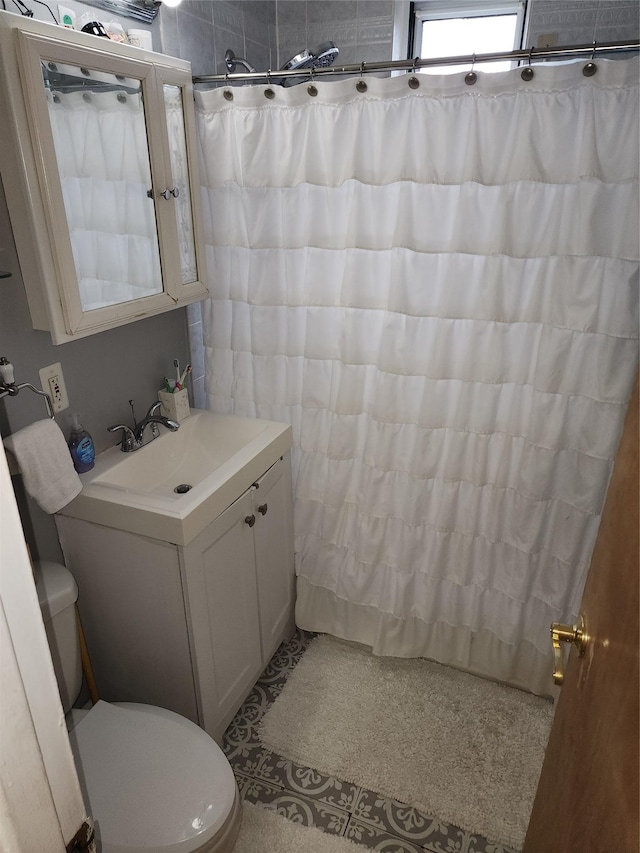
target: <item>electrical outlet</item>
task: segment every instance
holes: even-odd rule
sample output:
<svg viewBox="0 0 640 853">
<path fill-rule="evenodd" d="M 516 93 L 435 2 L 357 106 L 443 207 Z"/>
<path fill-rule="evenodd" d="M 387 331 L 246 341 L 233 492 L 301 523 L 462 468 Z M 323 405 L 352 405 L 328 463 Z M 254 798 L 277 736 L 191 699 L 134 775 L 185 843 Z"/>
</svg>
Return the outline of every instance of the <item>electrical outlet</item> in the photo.
<svg viewBox="0 0 640 853">
<path fill-rule="evenodd" d="M 50 397 L 52 401 L 54 412 L 59 412 L 69 407 L 69 402 L 63 375 L 62 368 L 59 362 L 39 370 L 40 379 L 42 388 Z"/>
</svg>

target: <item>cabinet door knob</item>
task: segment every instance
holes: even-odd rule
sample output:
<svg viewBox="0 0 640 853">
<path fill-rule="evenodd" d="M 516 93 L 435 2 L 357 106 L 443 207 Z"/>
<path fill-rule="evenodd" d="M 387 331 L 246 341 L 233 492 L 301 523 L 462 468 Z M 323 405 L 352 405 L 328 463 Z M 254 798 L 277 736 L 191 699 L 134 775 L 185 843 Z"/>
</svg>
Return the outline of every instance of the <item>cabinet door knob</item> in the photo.
<svg viewBox="0 0 640 853">
<path fill-rule="evenodd" d="M 258 512 L 264 516 L 267 513 L 268 507 L 267 503 L 266 503 L 259 506 L 258 507 Z"/>
<path fill-rule="evenodd" d="M 255 515 L 252 514 L 252 515 L 245 517 L 245 522 L 249 527 L 253 527 L 254 525 L 256 520 Z"/>
</svg>

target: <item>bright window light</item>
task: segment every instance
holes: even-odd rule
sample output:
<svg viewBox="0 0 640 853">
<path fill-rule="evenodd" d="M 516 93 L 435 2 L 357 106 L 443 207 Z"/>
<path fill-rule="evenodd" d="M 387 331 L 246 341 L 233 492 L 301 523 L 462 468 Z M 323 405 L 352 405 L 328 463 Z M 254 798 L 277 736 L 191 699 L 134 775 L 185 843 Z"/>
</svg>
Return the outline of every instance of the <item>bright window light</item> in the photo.
<svg viewBox="0 0 640 853">
<path fill-rule="evenodd" d="M 421 58 L 429 58 L 499 52 L 514 50 L 518 15 L 505 15 L 481 17 L 455 18 L 436 20 L 426 20 L 422 21 Z M 472 67 L 468 65 L 433 66 L 421 70 L 431 73 L 441 74 L 467 71 Z M 511 61 L 482 63 L 482 71 L 493 72 L 508 70 L 511 66 Z"/>
<path fill-rule="evenodd" d="M 522 46 L 527 6 L 526 0 L 413 0 L 413 15 L 409 23 L 409 54 L 425 59 L 429 59 L 509 52 Z M 427 73 L 444 74 L 469 71 L 472 64 L 433 66 L 420 70 Z M 481 72 L 497 72 L 507 70 L 517 64 L 510 61 L 482 63 Z"/>
</svg>

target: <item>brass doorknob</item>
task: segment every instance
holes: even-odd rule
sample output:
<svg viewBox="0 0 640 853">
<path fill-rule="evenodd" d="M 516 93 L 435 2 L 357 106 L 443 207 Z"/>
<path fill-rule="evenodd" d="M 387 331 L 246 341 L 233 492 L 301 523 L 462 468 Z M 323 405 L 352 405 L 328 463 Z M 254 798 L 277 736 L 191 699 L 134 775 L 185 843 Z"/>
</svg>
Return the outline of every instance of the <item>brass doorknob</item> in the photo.
<svg viewBox="0 0 640 853">
<path fill-rule="evenodd" d="M 572 626 L 560 623 L 552 623 L 550 630 L 552 642 L 554 659 L 553 678 L 555 684 L 561 685 L 564 681 L 563 662 L 563 654 L 561 643 L 573 643 L 576 647 L 580 656 L 584 655 L 588 638 L 586 633 L 584 615 L 580 614 L 577 624 Z"/>
</svg>

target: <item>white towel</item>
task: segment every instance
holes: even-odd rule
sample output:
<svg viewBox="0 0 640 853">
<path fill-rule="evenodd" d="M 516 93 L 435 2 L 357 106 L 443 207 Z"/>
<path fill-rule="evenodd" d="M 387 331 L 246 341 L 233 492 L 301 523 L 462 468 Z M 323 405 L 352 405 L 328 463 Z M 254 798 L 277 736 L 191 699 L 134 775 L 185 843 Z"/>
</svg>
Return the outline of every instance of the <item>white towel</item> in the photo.
<svg viewBox="0 0 640 853">
<path fill-rule="evenodd" d="M 82 488 L 82 484 L 73 464 L 63 433 L 54 420 L 49 419 L 36 422 L 9 436 L 3 440 L 4 445 L 14 456 L 22 473 L 25 489 L 46 513 L 52 514 L 58 511 L 78 495 Z"/>
</svg>

